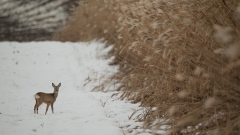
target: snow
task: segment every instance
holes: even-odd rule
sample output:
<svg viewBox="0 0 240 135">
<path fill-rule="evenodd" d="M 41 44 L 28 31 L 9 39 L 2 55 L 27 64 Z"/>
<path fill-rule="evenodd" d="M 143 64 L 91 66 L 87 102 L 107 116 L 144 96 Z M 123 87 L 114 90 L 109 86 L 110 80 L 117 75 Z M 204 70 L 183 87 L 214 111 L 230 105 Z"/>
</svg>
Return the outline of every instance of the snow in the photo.
<svg viewBox="0 0 240 135">
<path fill-rule="evenodd" d="M 94 41 L 86 43 L 81 42 L 77 43 L 65 42 L 67 43 L 45 41 L 47 42 L 29 42 L 25 43 L 11 42 L 0 42 L 0 91 L 1 95 L 0 102 L 0 135 L 17 135 L 21 134 L 28 135 L 67 135 L 65 134 L 78 135 L 122 135 L 127 134 L 136 135 L 134 134 L 149 135 L 152 131 L 142 129 L 142 122 L 136 122 L 135 116 L 140 115 L 141 111 L 137 111 L 131 119 L 129 119 L 133 112 L 141 109 L 138 104 L 131 104 L 130 101 L 118 100 L 119 92 L 114 91 L 119 84 L 114 84 L 107 80 L 118 72 L 118 66 L 109 66 L 109 64 L 114 58 L 107 55 L 114 46 L 105 47 L 104 43 Z M 33 97 L 34 93 L 41 92 L 49 93 L 53 92 L 52 82 L 58 85 L 61 81 L 61 85 L 56 102 L 54 104 L 54 114 L 49 107 L 47 114 L 45 115 L 46 104 L 42 104 L 39 108 L 39 114 L 34 114 L 35 99 Z M 101 84 L 104 80 L 109 84 L 104 87 L 104 92 L 91 92 L 95 87 Z M 118 96 L 111 96 L 115 94 Z"/>
</svg>

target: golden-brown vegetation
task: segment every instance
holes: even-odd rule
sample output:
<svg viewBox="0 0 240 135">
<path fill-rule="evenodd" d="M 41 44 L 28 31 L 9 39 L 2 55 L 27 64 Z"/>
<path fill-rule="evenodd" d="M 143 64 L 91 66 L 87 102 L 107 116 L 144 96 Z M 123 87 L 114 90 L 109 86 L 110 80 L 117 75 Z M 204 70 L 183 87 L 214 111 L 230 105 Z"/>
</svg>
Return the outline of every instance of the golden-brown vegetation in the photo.
<svg viewBox="0 0 240 135">
<path fill-rule="evenodd" d="M 116 18 L 113 17 L 114 12 L 114 7 L 116 3 L 111 2 L 109 3 L 105 3 L 101 0 L 89 0 L 85 1 L 81 1 L 79 7 L 75 9 L 75 12 L 73 12 L 72 18 L 60 32 L 56 34 L 54 38 L 55 40 L 66 41 L 89 41 L 95 39 L 99 39 L 104 37 L 109 42 L 113 43 L 117 42 L 115 37 L 117 33 L 115 31 L 115 26 L 117 26 L 117 23 Z M 109 34 L 111 33 L 112 35 Z"/>
<path fill-rule="evenodd" d="M 240 36 L 239 31 L 240 7 L 238 7 L 239 0 L 211 0 L 138 0 L 134 1 L 128 0 L 87 0 L 75 12 L 72 19 L 63 30 L 56 35 L 55 39 L 63 41 L 86 41 L 98 38 L 104 38 L 110 44 L 116 44 L 113 53 L 116 57 L 116 61 L 120 66 L 120 73 L 115 77 L 123 85 L 118 89 L 123 91 L 121 98 L 126 98 L 135 102 L 141 102 L 143 107 L 150 108 L 138 119 L 144 121 L 144 127 L 153 128 L 157 128 L 162 125 L 170 125 L 169 134 L 210 134 L 214 135 L 223 134 L 238 134 L 240 131 L 240 109 L 239 105 L 240 101 Z M 157 122 L 158 119 L 165 119 L 165 121 Z"/>
</svg>

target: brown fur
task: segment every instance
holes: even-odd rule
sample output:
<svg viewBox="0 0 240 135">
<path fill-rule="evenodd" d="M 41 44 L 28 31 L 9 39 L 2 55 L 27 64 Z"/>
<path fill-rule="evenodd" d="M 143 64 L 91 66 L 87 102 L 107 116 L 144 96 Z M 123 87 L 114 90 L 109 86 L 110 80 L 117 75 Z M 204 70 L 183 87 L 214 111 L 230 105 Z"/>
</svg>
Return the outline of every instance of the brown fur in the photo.
<svg viewBox="0 0 240 135">
<path fill-rule="evenodd" d="M 52 82 L 52 86 L 54 87 L 54 92 L 52 93 L 46 93 L 40 92 L 36 93 L 34 97 L 35 97 L 36 103 L 34 107 L 34 113 L 36 113 L 36 111 L 38 115 L 38 108 L 42 103 L 48 104 L 47 105 L 45 114 L 45 116 L 48 110 L 49 105 L 51 105 L 52 113 L 54 113 L 54 110 L 53 105 L 56 100 L 57 96 L 58 96 L 58 92 L 59 88 L 61 85 L 61 83 L 58 84 L 58 86 L 55 86 Z"/>
</svg>

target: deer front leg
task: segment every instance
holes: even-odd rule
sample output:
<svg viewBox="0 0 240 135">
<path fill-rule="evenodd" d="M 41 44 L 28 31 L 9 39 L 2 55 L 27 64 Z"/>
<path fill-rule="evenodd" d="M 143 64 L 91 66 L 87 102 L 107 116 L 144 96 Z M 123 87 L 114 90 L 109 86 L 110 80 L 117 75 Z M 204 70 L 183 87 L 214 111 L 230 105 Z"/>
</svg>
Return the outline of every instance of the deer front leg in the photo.
<svg viewBox="0 0 240 135">
<path fill-rule="evenodd" d="M 45 116 L 48 110 L 48 108 L 50 104 L 48 102 L 46 109 Z"/>
<path fill-rule="evenodd" d="M 53 113 L 54 113 L 53 103 L 51 103 L 52 114 Z"/>
</svg>

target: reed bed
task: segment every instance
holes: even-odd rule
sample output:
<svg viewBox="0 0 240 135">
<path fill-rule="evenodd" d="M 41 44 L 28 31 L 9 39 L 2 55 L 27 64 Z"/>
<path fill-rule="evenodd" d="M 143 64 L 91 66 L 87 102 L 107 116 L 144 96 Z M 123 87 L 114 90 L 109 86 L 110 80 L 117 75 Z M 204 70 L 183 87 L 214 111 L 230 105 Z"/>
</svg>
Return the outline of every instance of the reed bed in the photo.
<svg viewBox="0 0 240 135">
<path fill-rule="evenodd" d="M 240 131 L 240 109 L 239 105 L 240 101 L 240 57 L 239 31 L 240 25 L 239 21 L 240 17 L 240 0 L 233 0 L 229 1 L 221 0 L 200 0 L 138 0 L 134 1 L 130 0 L 88 0 L 81 4 L 75 12 L 71 20 L 62 31 L 57 34 L 54 39 L 64 41 L 86 41 L 104 38 L 107 43 L 116 45 L 111 55 L 117 56 L 114 64 L 120 64 L 120 73 L 113 78 L 123 85 L 117 89 L 123 91 L 121 98 L 130 100 L 134 103 L 141 102 L 141 106 L 147 108 L 144 114 L 138 117 L 139 121 L 144 121 L 144 128 L 158 129 L 163 125 L 169 125 L 167 130 L 169 134 L 175 135 L 184 134 L 207 134 L 211 135 L 230 134 L 238 134 Z"/>
</svg>

